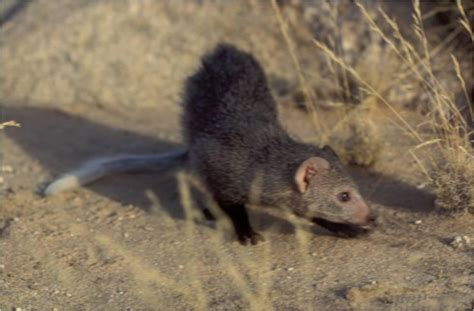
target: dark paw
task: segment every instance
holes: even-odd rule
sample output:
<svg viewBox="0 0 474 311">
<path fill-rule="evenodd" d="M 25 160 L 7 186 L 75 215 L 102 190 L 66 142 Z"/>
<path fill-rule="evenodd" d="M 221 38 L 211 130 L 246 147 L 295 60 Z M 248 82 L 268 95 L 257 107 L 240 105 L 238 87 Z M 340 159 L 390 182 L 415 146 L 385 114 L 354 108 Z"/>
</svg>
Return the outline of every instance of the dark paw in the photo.
<svg viewBox="0 0 474 311">
<path fill-rule="evenodd" d="M 263 242 L 265 240 L 263 236 L 257 232 L 252 230 L 252 231 L 245 232 L 243 233 L 239 233 L 238 236 L 239 243 L 243 245 L 249 245 L 249 242 L 251 245 L 255 245 L 259 242 Z"/>
<path fill-rule="evenodd" d="M 332 222 L 324 219 L 316 218 L 312 221 L 315 223 L 326 229 L 336 235 L 340 237 L 347 238 L 352 238 L 356 237 L 370 233 L 369 229 L 353 225 Z"/>
<path fill-rule="evenodd" d="M 202 211 L 204 216 L 206 220 L 211 221 L 216 221 L 216 218 L 208 208 L 203 208 Z"/>
</svg>

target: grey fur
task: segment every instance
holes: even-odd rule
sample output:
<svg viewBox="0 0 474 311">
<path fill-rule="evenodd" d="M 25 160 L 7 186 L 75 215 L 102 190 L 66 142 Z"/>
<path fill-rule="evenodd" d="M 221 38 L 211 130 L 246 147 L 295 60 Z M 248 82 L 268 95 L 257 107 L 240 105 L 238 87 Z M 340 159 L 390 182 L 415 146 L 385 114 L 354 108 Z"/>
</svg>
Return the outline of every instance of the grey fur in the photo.
<svg viewBox="0 0 474 311">
<path fill-rule="evenodd" d="M 345 211 L 335 200 L 339 191 L 351 191 L 355 196 L 359 196 L 356 185 L 344 170 L 336 154 L 328 147 L 321 149 L 313 145 L 305 144 L 293 140 L 278 121 L 276 104 L 270 92 L 264 71 L 253 56 L 227 44 L 221 44 L 203 59 L 201 68 L 187 80 L 184 99 L 183 130 L 188 144 L 190 166 L 208 188 L 219 204 L 232 218 L 246 218 L 245 204 L 251 203 L 289 208 L 298 215 L 313 220 L 321 218 L 331 222 L 353 224 L 352 214 Z M 308 192 L 303 195 L 297 191 L 294 176 L 297 169 L 304 160 L 315 156 L 325 158 L 331 165 L 331 170 L 323 175 L 313 178 Z M 260 237 L 247 225 L 249 220 L 233 221 L 241 241 L 256 243 Z M 238 225 L 246 227 L 239 232 Z"/>
</svg>

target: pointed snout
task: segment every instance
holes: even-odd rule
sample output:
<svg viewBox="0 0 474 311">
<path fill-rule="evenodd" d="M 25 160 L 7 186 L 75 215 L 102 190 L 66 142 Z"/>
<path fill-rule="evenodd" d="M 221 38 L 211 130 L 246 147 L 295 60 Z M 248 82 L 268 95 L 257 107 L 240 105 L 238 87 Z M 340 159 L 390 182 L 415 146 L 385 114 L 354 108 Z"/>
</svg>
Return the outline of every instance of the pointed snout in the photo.
<svg viewBox="0 0 474 311">
<path fill-rule="evenodd" d="M 356 225 L 364 227 L 370 226 L 371 227 L 375 225 L 377 217 L 376 213 L 372 211 L 369 207 L 365 202 L 361 201 L 358 205 L 358 207 L 355 212 L 353 216 L 353 223 Z"/>
<path fill-rule="evenodd" d="M 364 226 L 374 226 L 376 224 L 377 216 L 374 212 L 370 212 L 367 216 L 363 224 L 360 225 Z"/>
</svg>

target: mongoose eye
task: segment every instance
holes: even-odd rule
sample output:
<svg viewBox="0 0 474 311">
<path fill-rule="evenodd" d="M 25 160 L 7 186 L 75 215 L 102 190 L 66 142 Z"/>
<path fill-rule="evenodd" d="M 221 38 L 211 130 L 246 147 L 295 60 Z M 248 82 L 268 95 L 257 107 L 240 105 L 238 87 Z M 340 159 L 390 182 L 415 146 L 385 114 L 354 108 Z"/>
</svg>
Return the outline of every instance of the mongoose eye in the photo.
<svg viewBox="0 0 474 311">
<path fill-rule="evenodd" d="M 347 192 L 342 192 L 337 195 L 338 200 L 342 202 L 348 202 L 351 198 L 349 193 Z"/>
</svg>

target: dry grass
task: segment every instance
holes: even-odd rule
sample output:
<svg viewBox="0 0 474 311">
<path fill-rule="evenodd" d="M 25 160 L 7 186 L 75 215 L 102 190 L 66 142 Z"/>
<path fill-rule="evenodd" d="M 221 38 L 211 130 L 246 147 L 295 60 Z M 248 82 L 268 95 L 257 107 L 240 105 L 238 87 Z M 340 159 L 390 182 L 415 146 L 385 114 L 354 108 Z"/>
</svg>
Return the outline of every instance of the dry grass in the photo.
<svg viewBox="0 0 474 311">
<path fill-rule="evenodd" d="M 208 240 L 198 248 L 200 250 L 188 258 L 189 265 L 184 266 L 189 276 L 184 283 L 172 282 L 161 274 L 159 278 L 168 290 L 183 294 L 186 300 L 198 310 L 208 310 L 211 297 L 205 287 L 205 277 L 199 272 L 199 265 L 195 264 L 205 255 L 214 257 L 219 263 L 214 269 L 213 274 L 224 275 L 228 282 L 226 286 L 236 289 L 242 299 L 241 305 L 247 310 L 275 310 L 270 293 L 272 288 L 277 280 L 272 272 L 271 241 L 267 241 L 252 249 L 258 256 L 251 256 L 259 260 L 249 260 L 244 256 L 235 256 L 229 241 L 234 239 L 233 232 L 233 227 L 229 218 L 225 216 L 212 198 L 212 195 L 205 190 L 200 182 L 184 172 L 180 172 L 177 176 L 181 202 L 185 216 L 185 239 L 191 249 L 196 249 L 195 245 L 199 244 L 197 237 L 198 228 L 203 220 L 203 216 L 195 200 L 191 194 L 194 186 L 207 200 L 206 206 L 218 220 L 214 224 L 214 231 Z M 305 272 L 312 270 L 309 265 L 310 239 L 310 233 L 302 228 L 305 224 L 290 212 L 284 211 L 275 215 L 289 221 L 295 228 L 297 256 L 299 258 L 295 263 L 303 274 L 302 279 L 308 290 L 312 290 L 310 275 Z M 153 205 L 153 212 L 159 215 L 165 225 L 173 226 L 175 222 L 163 209 L 158 199 L 152 192 L 148 192 L 148 196 Z M 313 304 L 302 301 L 295 297 L 294 305 L 299 310 L 310 310 Z"/>
<path fill-rule="evenodd" d="M 474 179 L 474 162 L 472 144 L 469 140 L 472 135 L 472 104 L 457 104 L 452 90 L 446 87 L 445 79 L 457 80 L 456 87 L 462 94 L 466 103 L 470 103 L 469 91 L 463 77 L 469 75 L 469 67 L 462 68 L 457 58 L 446 49 L 447 41 L 442 41 L 434 46 L 425 30 L 424 21 L 419 1 L 413 1 L 413 39 L 406 38 L 396 21 L 380 8 L 375 14 L 359 3 L 356 4 L 373 34 L 381 38 L 386 45 L 391 66 L 375 66 L 378 74 L 361 66 L 355 67 L 350 65 L 339 52 L 331 48 L 323 41 L 314 38 L 315 46 L 332 61 L 333 65 L 339 67 L 359 84 L 366 96 L 360 104 L 354 107 L 344 108 L 338 122 L 330 128 L 319 126 L 315 129 L 326 131 L 321 134 L 320 144 L 330 142 L 346 162 L 366 166 L 374 163 L 380 150 L 382 137 L 376 134 L 380 129 L 373 126 L 371 111 L 381 104 L 392 114 L 392 121 L 416 143 L 409 151 L 432 186 L 438 198 L 435 205 L 443 210 L 462 211 L 472 210 L 474 203 L 472 179 Z M 426 98 L 426 121 L 422 124 L 413 124 L 405 118 L 399 106 L 386 95 L 401 82 Z M 456 6 L 459 18 L 458 23 L 469 35 L 472 41 L 472 32 L 466 12 L 461 1 L 457 1 Z M 438 76 L 438 70 L 452 72 L 450 76 Z M 308 110 L 313 114 L 318 114 L 318 106 Z M 338 42 L 341 38 L 334 38 L 330 41 Z M 308 101 L 308 105 L 314 105 L 314 101 Z M 288 38 L 287 29 L 283 34 Z M 274 1 L 274 9 L 279 13 Z M 289 50 L 294 54 L 294 47 Z M 381 17 L 378 21 L 374 15 Z M 379 24 L 381 19 L 385 25 Z M 285 23 L 280 17 L 279 22 Z M 364 64 L 370 67 L 370 62 Z"/>
</svg>

